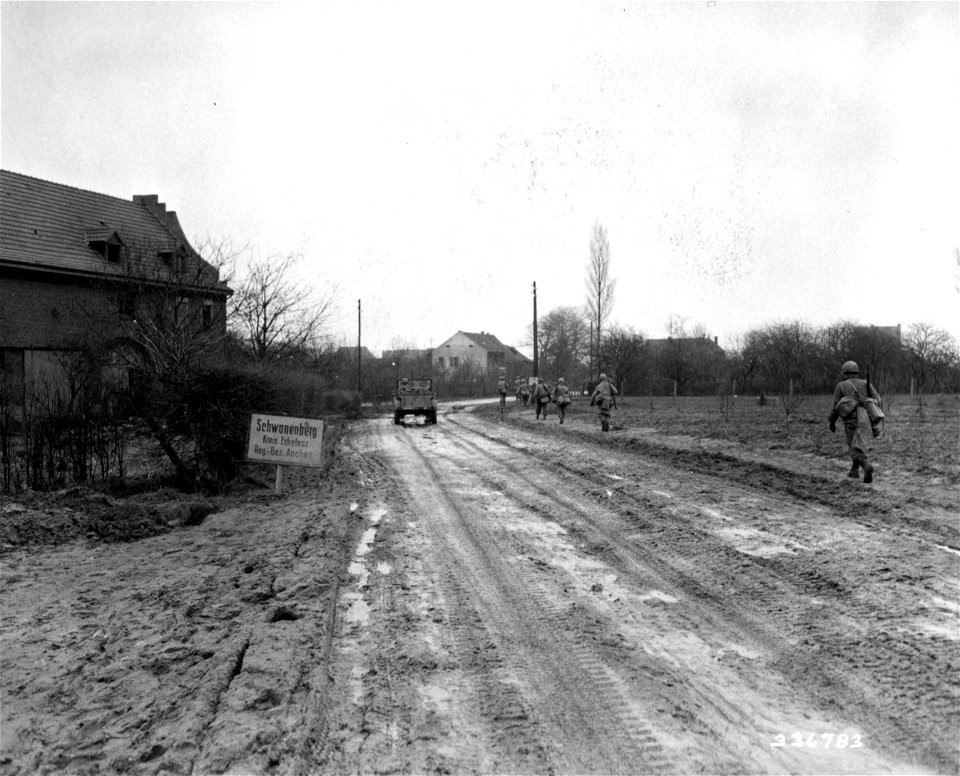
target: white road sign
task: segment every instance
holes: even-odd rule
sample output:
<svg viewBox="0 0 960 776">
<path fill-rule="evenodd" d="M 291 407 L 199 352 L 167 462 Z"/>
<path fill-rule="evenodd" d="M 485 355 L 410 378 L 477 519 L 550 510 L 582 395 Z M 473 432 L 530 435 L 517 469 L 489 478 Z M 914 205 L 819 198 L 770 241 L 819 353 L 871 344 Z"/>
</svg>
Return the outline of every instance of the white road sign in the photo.
<svg viewBox="0 0 960 776">
<path fill-rule="evenodd" d="M 300 418 L 263 414 L 253 414 L 251 418 L 247 455 L 249 460 L 282 465 L 317 467 L 322 466 L 322 449 L 323 421 L 315 418 Z"/>
</svg>

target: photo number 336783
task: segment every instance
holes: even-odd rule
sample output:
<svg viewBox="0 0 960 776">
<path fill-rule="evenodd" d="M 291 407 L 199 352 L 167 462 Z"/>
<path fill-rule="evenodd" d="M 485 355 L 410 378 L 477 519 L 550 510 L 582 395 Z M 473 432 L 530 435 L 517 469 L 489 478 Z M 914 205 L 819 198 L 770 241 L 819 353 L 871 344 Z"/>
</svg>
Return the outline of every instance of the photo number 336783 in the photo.
<svg viewBox="0 0 960 776">
<path fill-rule="evenodd" d="M 783 734 L 776 734 L 770 746 L 777 747 L 789 746 L 798 747 L 817 748 L 817 747 L 842 749 L 849 748 L 858 748 L 863 746 L 860 734 L 853 734 L 849 735 L 845 733 L 836 734 L 832 733 L 825 733 L 819 734 L 794 732 L 788 737 Z"/>
</svg>

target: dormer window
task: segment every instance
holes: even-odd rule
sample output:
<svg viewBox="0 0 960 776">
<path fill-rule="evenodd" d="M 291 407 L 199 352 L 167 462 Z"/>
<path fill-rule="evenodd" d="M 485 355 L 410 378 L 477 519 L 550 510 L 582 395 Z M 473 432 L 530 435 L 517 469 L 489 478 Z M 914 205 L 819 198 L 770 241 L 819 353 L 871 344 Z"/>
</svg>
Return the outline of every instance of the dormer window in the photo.
<svg viewBox="0 0 960 776">
<path fill-rule="evenodd" d="M 123 243 L 116 231 L 101 226 L 96 228 L 86 229 L 86 241 L 88 245 L 110 263 L 120 263 L 122 256 Z"/>
<path fill-rule="evenodd" d="M 162 248 L 157 251 L 157 256 L 163 263 L 167 267 L 174 273 L 182 273 L 185 269 L 187 252 L 181 245 L 174 247 L 166 247 Z"/>
</svg>

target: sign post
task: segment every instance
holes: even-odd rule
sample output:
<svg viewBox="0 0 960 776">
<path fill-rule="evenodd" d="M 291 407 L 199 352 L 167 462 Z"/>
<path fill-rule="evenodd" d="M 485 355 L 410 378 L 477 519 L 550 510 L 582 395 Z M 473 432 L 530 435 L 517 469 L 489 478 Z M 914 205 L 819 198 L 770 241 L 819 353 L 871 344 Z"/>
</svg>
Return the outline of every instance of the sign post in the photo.
<svg viewBox="0 0 960 776">
<path fill-rule="evenodd" d="M 277 464 L 275 487 L 276 494 L 282 493 L 283 466 L 291 466 L 322 467 L 323 420 L 314 418 L 302 418 L 263 414 L 253 414 L 251 418 L 246 459 L 266 463 L 273 463 Z"/>
</svg>

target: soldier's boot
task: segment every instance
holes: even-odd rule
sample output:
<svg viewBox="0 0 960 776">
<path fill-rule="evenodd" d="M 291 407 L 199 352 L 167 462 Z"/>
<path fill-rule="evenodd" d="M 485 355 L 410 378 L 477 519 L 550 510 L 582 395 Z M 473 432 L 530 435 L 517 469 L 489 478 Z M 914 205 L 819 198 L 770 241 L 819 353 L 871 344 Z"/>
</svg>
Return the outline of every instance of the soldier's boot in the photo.
<svg viewBox="0 0 960 776">
<path fill-rule="evenodd" d="M 847 475 L 848 477 L 853 478 L 859 479 L 860 475 L 860 465 L 855 459 Z"/>
<path fill-rule="evenodd" d="M 609 421 L 606 419 L 602 419 L 601 423 L 602 425 L 602 431 L 604 432 L 608 432 L 609 430 Z"/>
<path fill-rule="evenodd" d="M 869 462 L 864 453 L 858 453 L 856 461 L 863 469 L 864 474 L 863 481 L 866 485 L 872 483 L 874 468 Z"/>
</svg>

